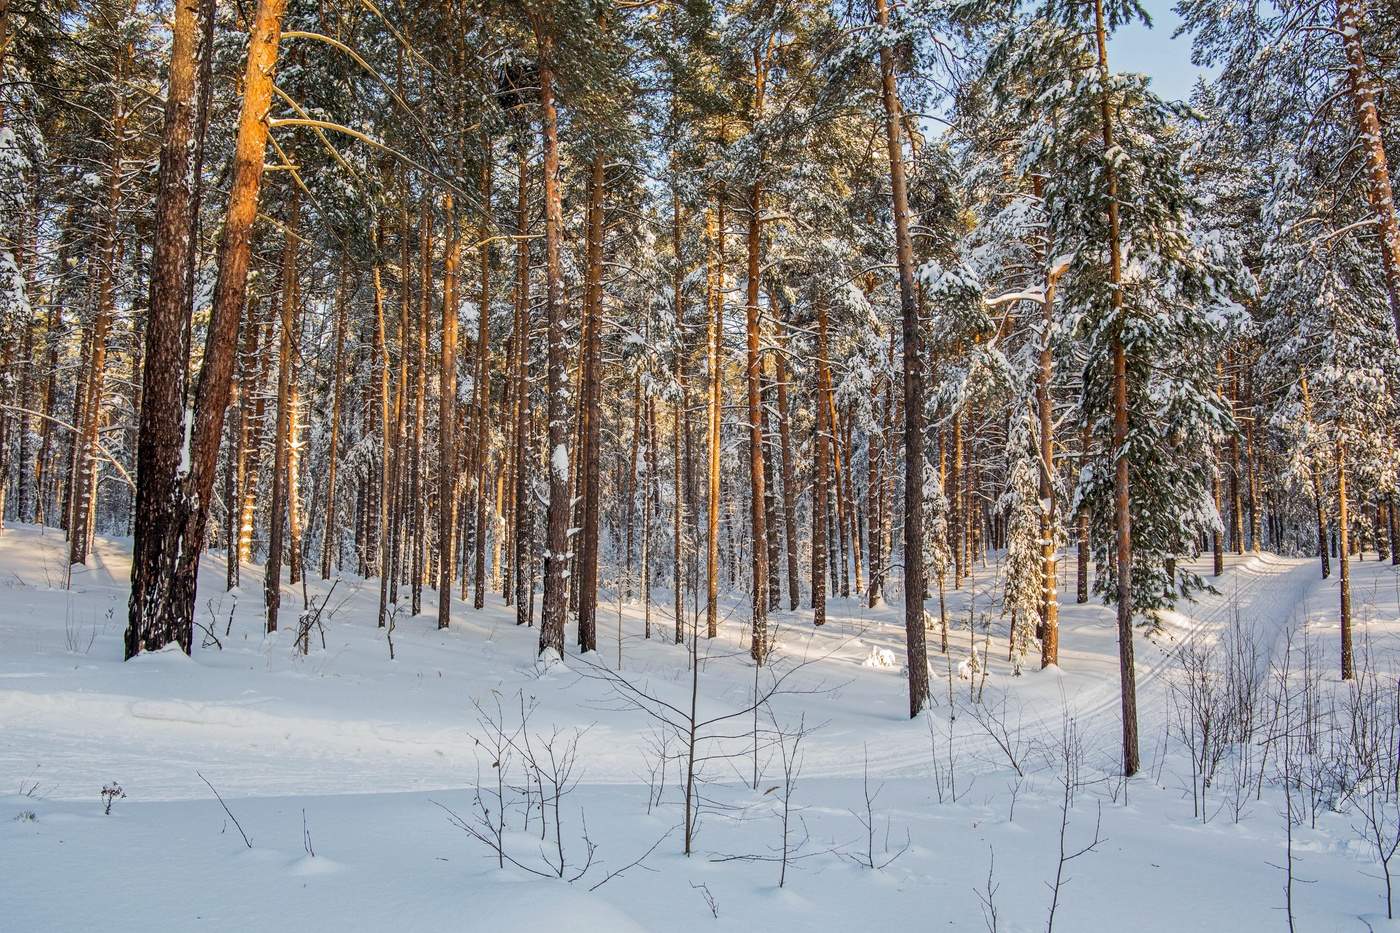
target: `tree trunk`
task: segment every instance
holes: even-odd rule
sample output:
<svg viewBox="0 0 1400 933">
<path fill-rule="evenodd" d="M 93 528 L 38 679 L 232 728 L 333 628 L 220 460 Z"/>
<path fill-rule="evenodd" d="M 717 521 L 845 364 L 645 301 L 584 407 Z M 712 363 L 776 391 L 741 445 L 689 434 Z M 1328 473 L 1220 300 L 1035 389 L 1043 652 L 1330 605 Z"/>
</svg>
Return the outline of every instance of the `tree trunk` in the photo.
<svg viewBox="0 0 1400 933">
<path fill-rule="evenodd" d="M 197 172 L 194 155 L 196 62 L 199 0 L 175 0 L 173 14 L 171 48 L 156 199 L 150 297 L 146 325 L 137 451 L 132 581 L 123 656 L 128 660 L 147 646 L 162 647 L 173 638 L 187 654 L 191 649 L 191 630 L 171 630 L 170 588 L 160 582 L 172 578 L 179 550 L 180 508 L 179 472 L 184 436 L 188 319 L 191 312 L 188 287 L 196 247 L 193 239 L 195 192 L 186 181 Z M 235 550 L 230 548 L 230 559 L 236 567 Z"/>
<path fill-rule="evenodd" d="M 1128 420 L 1126 359 L 1122 335 L 1126 322 L 1122 285 L 1122 265 L 1116 169 L 1111 161 L 1105 163 L 1106 194 L 1109 225 L 1110 281 L 1114 319 L 1112 347 L 1114 420 L 1112 453 L 1115 465 L 1115 511 L 1117 578 L 1117 615 L 1119 643 L 1124 776 L 1135 775 L 1139 767 L 1135 672 L 1133 654 L 1132 554 L 1129 473 L 1126 448 L 1129 425 Z M 1095 13 L 1099 76 L 1102 88 L 1101 109 L 1104 151 L 1111 152 L 1115 147 L 1109 84 L 1106 32 L 1102 0 L 1095 0 Z"/>
<path fill-rule="evenodd" d="M 437 558 L 438 572 L 438 629 L 446 629 L 450 626 L 453 574 L 454 569 L 453 548 L 457 516 L 456 501 L 457 453 L 455 443 L 457 380 L 456 359 L 458 320 L 457 286 L 461 259 L 461 233 L 455 210 L 454 197 L 450 189 L 443 193 L 443 212 L 446 229 L 441 330 L 439 413 L 439 451 L 437 500 L 438 524 Z"/>
<path fill-rule="evenodd" d="M 765 488 L 764 503 L 765 525 L 768 530 L 767 564 L 768 568 L 767 609 L 771 612 L 779 609 L 781 604 L 781 583 L 779 569 L 781 557 L 777 498 L 775 492 L 775 480 L 773 465 L 776 458 L 775 446 L 767 400 L 773 396 L 772 383 L 768 376 L 766 362 L 760 356 L 760 393 L 761 433 L 764 439 L 764 478 Z"/>
<path fill-rule="evenodd" d="M 429 516 L 426 502 L 429 492 L 426 474 L 427 427 L 427 376 L 429 364 L 429 333 L 431 328 L 433 256 L 432 225 L 432 193 L 424 189 L 419 204 L 419 306 L 415 360 L 415 399 L 411 465 L 410 496 L 413 553 L 411 563 L 410 612 L 413 617 L 421 613 L 422 591 L 425 577 Z"/>
<path fill-rule="evenodd" d="M 789 342 L 785 318 L 786 314 L 775 314 L 775 327 L 778 339 L 776 358 L 776 377 L 781 469 L 782 473 L 782 500 L 789 606 L 789 610 L 797 610 L 800 599 L 800 581 L 798 569 L 796 506 L 795 502 L 796 470 L 792 453 L 788 390 L 789 375 L 787 365 Z M 770 294 L 770 306 L 777 311 L 778 306 L 774 303 Z"/>
<path fill-rule="evenodd" d="M 299 209 L 295 191 L 288 206 L 281 274 L 281 300 L 275 328 L 279 338 L 277 408 L 278 413 L 274 448 L 268 552 L 265 567 L 266 632 L 277 632 L 281 594 L 280 590 L 285 528 L 291 513 L 289 502 L 294 490 L 291 453 L 295 420 L 292 411 L 292 354 L 295 331 L 295 314 Z"/>
<path fill-rule="evenodd" d="M 1046 291 L 1042 303 L 1042 317 L 1036 391 L 1039 424 L 1040 456 L 1039 480 L 1042 588 L 1041 603 L 1041 658 L 1042 668 L 1058 664 L 1058 615 L 1056 517 L 1057 513 L 1053 480 L 1055 471 L 1054 450 L 1054 417 L 1051 385 L 1054 368 L 1053 352 L 1054 304 L 1058 273 L 1053 269 L 1047 269 Z M 1041 181 L 1038 176 L 1035 181 L 1036 195 L 1041 196 Z"/>
<path fill-rule="evenodd" d="M 811 575 L 812 589 L 811 603 L 815 625 L 823 625 L 826 620 L 826 610 L 828 549 L 827 530 L 829 477 L 828 464 L 830 441 L 829 407 L 825 404 L 826 384 L 829 377 L 827 358 L 828 352 L 828 312 L 824 295 L 816 299 L 817 334 L 816 385 L 814 393 L 816 411 L 813 438 L 813 454 L 812 559 Z"/>
<path fill-rule="evenodd" d="M 589 188 L 586 258 L 586 290 L 584 309 L 583 381 L 580 402 L 583 418 L 583 434 L 578 464 L 583 511 L 578 626 L 578 643 L 581 652 L 596 651 L 599 542 L 599 509 L 601 418 L 599 399 L 602 311 L 602 253 L 604 229 L 604 204 L 605 184 L 603 155 L 597 152 L 592 158 Z"/>
<path fill-rule="evenodd" d="M 241 322 L 240 350 L 232 399 L 238 411 L 238 425 L 234 432 L 232 461 L 226 468 L 227 486 L 226 493 L 227 529 L 226 587 L 230 592 L 239 584 L 243 554 L 245 485 L 250 457 L 250 442 L 253 438 L 253 414 L 254 396 L 261 396 L 260 340 L 261 328 L 255 314 Z M 251 504 L 246 522 L 251 527 Z"/>
<path fill-rule="evenodd" d="M 1228 445 L 1230 464 L 1228 490 L 1230 501 L 1230 545 L 1237 555 L 1244 554 L 1243 503 L 1240 480 L 1241 468 L 1239 449 L 1239 433 L 1233 430 L 1228 437 Z M 1238 369 L 1231 372 L 1227 399 L 1233 418 L 1238 409 L 1239 379 Z"/>
<path fill-rule="evenodd" d="M 1089 593 L 1090 535 L 1089 515 L 1086 508 L 1081 507 L 1076 518 L 1076 535 L 1077 541 L 1076 564 L 1076 604 L 1087 604 Z M 1081 471 L 1089 462 L 1092 443 L 1091 425 L 1086 417 L 1081 427 L 1080 462 Z"/>
<path fill-rule="evenodd" d="M 486 463 L 489 451 L 490 365 L 490 250 L 484 243 L 480 248 L 480 293 L 474 386 L 475 406 L 473 414 L 474 428 L 469 443 L 473 444 L 472 465 L 475 505 L 473 588 L 473 607 L 478 610 L 484 608 L 486 512 Z M 493 144 L 489 137 L 483 137 L 484 155 L 480 181 L 482 209 L 489 214 L 491 201 Z M 483 224 L 483 241 L 487 238 L 490 226 L 489 216 Z"/>
<path fill-rule="evenodd" d="M 723 321 L 725 250 L 724 207 L 722 198 L 718 198 L 716 211 L 707 215 L 710 238 L 716 245 L 710 278 L 710 312 L 707 324 L 708 334 L 707 346 L 709 387 L 708 398 L 708 482 L 707 525 L 707 638 L 714 638 L 718 631 L 718 604 L 721 429 L 723 393 L 722 376 Z M 679 613 L 676 620 L 676 644 L 683 641 Z"/>
<path fill-rule="evenodd" d="M 673 464 L 672 479 L 673 560 L 672 567 L 673 611 L 677 632 L 682 629 L 684 591 L 683 572 L 686 556 L 685 524 L 689 486 L 684 475 L 682 439 L 683 421 L 688 431 L 689 392 L 687 379 L 680 198 L 673 188 L 672 199 L 672 242 L 674 265 L 672 271 L 673 308 L 677 337 L 676 357 L 674 363 L 675 377 L 680 390 L 673 412 L 671 438 Z M 643 558 L 643 593 L 646 637 L 650 638 L 650 567 L 649 562 L 650 514 L 652 483 L 656 481 L 656 448 L 655 404 L 648 395 L 649 442 L 647 449 L 647 475 L 644 499 Z M 688 434 L 684 452 L 689 455 Z"/>
<path fill-rule="evenodd" d="M 382 265 L 385 246 L 385 230 L 382 221 L 373 232 L 374 263 L 372 274 L 374 297 L 374 351 L 375 395 L 373 403 L 379 435 L 378 466 L 374 515 L 374 563 L 379 583 L 377 626 L 383 628 L 387 623 L 391 569 L 391 546 L 393 439 L 391 423 L 391 365 L 385 311 L 386 299 Z M 449 382 L 444 378 L 442 383 L 445 392 Z"/>
<path fill-rule="evenodd" d="M 528 222 L 528 147 L 522 144 L 519 148 L 517 159 L 518 180 L 516 222 L 517 231 L 515 296 L 516 310 L 516 347 L 515 395 L 516 399 L 515 452 L 515 599 L 517 624 L 534 625 L 534 494 L 530 477 L 536 449 L 532 441 L 531 397 L 529 375 L 531 359 L 531 318 L 528 241 L 524 237 Z"/>
<path fill-rule="evenodd" d="M 268 130 L 267 120 L 285 0 L 259 0 L 254 18 L 243 85 L 244 96 L 238 122 L 230 191 L 218 256 L 218 267 L 203 363 L 195 393 L 194 421 L 190 443 L 190 470 L 184 491 L 184 527 L 180 536 L 181 550 L 175 573 L 170 577 L 172 616 L 168 629 L 184 644 L 191 638 L 199 557 L 202 552 L 237 347 L 238 326 L 245 306 L 251 230 L 257 213 Z"/>
<path fill-rule="evenodd" d="M 1346 70 L 1356 131 L 1365 155 L 1368 178 L 1366 188 L 1368 200 L 1375 215 L 1381 250 L 1381 260 L 1396 337 L 1400 341 L 1400 223 L 1397 216 L 1377 100 L 1377 93 L 1363 47 L 1363 10 L 1360 0 L 1336 0 L 1336 21 L 1347 63 Z"/>
<path fill-rule="evenodd" d="M 118 229 L 122 191 L 123 162 L 126 149 L 126 129 L 129 116 L 125 103 L 125 76 L 132 51 L 130 40 L 124 42 L 117 56 L 110 121 L 111 140 L 104 214 L 98 244 L 98 254 L 93 260 L 97 266 L 97 304 L 92 326 L 91 349 L 82 389 L 84 396 L 82 420 L 74 423 L 79 430 L 75 460 L 76 464 L 70 535 L 69 576 L 73 564 L 86 564 L 91 539 L 98 466 L 98 443 L 104 394 L 107 341 L 114 312 L 115 279 L 119 262 Z M 8 452 L 8 414 L 0 419 L 0 451 Z M 133 633 L 126 641 L 138 643 L 136 648 L 127 646 L 128 656 L 139 650 L 139 636 Z M 0 516 L 3 516 L 3 496 L 7 483 L 0 483 Z M 8 370 L 10 348 L 7 342 L 5 363 Z"/>
<path fill-rule="evenodd" d="M 562 231 L 562 208 L 559 181 L 559 152 L 552 65 L 552 40 L 535 25 L 540 49 L 539 71 L 541 115 L 544 138 L 543 162 L 546 240 L 547 391 L 549 495 L 545 563 L 545 577 L 539 649 L 540 656 L 550 651 L 562 659 L 568 594 L 566 571 L 569 565 L 568 526 L 572 509 L 569 499 L 569 454 L 567 444 L 567 389 L 565 369 L 564 300 L 560 254 Z"/>
<path fill-rule="evenodd" d="M 909 680 L 910 718 L 916 717 L 929 703 L 928 663 L 925 645 L 923 539 L 923 441 L 922 416 L 923 400 L 921 346 L 917 304 L 914 292 L 914 262 L 901 140 L 900 106 L 897 94 L 893 48 L 882 44 L 879 52 L 887 147 L 891 173 L 902 318 L 905 427 L 905 478 L 904 533 L 906 659 Z M 888 29 L 889 17 L 886 0 L 876 0 L 877 21 L 882 29 Z"/>
<path fill-rule="evenodd" d="M 333 552 L 338 551 L 339 529 L 337 495 L 339 440 L 344 378 L 343 373 L 343 360 L 348 298 L 347 274 L 344 265 L 346 261 L 343 256 L 336 296 L 334 351 L 332 366 L 332 400 L 327 459 L 327 480 L 324 527 L 321 554 L 320 574 L 323 581 L 330 578 Z"/>
<path fill-rule="evenodd" d="M 964 529 L 965 522 L 963 490 L 964 469 L 963 414 L 960 407 L 952 415 L 952 459 L 950 471 L 949 499 L 950 513 L 949 532 L 954 572 L 954 589 L 960 589 L 966 569 L 966 563 L 964 543 L 966 535 Z"/>
<path fill-rule="evenodd" d="M 257 363 L 250 390 L 253 397 L 247 423 L 246 454 L 239 483 L 240 502 L 237 553 L 239 563 L 247 563 L 252 559 L 253 543 L 264 442 L 266 433 L 267 385 L 271 377 L 273 356 L 272 347 L 278 335 L 271 320 L 258 322 L 256 312 L 249 316 L 248 324 L 258 336 Z M 270 316 L 275 320 L 275 310 Z"/>
<path fill-rule="evenodd" d="M 1339 573 L 1339 606 L 1341 649 L 1341 678 L 1348 681 L 1354 678 L 1349 557 L 1350 549 L 1349 532 L 1346 453 L 1344 440 L 1338 434 L 1335 440 L 1335 452 L 1338 488 L 1338 523 L 1339 545 L 1338 551 Z"/>
<path fill-rule="evenodd" d="M 746 360 L 747 412 L 749 443 L 750 515 L 753 601 L 751 656 L 761 665 L 767 654 L 768 554 L 766 515 L 764 506 L 765 487 L 759 366 L 760 341 L 759 328 L 759 280 L 761 261 L 761 236 L 760 219 L 762 188 L 757 181 L 750 189 L 748 204 L 746 319 Z"/>
</svg>

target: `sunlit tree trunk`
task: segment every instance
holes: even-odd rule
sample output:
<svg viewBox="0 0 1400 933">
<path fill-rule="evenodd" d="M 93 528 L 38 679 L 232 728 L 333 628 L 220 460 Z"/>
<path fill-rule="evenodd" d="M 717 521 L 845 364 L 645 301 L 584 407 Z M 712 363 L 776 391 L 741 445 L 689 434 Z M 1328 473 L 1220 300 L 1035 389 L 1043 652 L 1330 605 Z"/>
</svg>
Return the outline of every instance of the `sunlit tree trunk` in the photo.
<svg viewBox="0 0 1400 933">
<path fill-rule="evenodd" d="M 172 631 L 178 639 L 188 640 L 192 631 L 199 557 L 202 551 L 237 348 L 239 323 L 245 306 L 251 229 L 256 216 L 264 164 L 264 152 L 269 127 L 267 120 L 285 0 L 259 0 L 254 16 L 243 87 L 244 95 L 238 121 L 228 202 L 219 249 L 217 275 L 201 371 L 196 387 L 189 462 L 190 469 L 184 492 L 184 527 L 181 534 L 181 553 L 171 581 Z"/>
<path fill-rule="evenodd" d="M 718 198 L 716 210 L 707 214 L 708 239 L 714 246 L 714 252 L 710 259 L 710 305 L 707 325 L 708 421 L 707 582 L 707 637 L 714 638 L 718 631 L 719 523 L 720 496 L 721 426 L 723 397 L 722 368 L 725 248 L 724 207 L 722 198 Z M 677 612 L 675 637 L 678 644 L 683 640 L 680 614 Z"/>
<path fill-rule="evenodd" d="M 1395 333 L 1400 341 L 1400 221 L 1397 215 L 1379 111 L 1377 90 L 1371 76 L 1372 66 L 1367 61 L 1363 43 L 1366 25 L 1360 0 L 1336 0 L 1336 21 L 1346 59 L 1346 75 L 1356 132 L 1365 158 L 1367 175 L 1366 193 L 1377 223 L 1382 266 Z"/>
</svg>

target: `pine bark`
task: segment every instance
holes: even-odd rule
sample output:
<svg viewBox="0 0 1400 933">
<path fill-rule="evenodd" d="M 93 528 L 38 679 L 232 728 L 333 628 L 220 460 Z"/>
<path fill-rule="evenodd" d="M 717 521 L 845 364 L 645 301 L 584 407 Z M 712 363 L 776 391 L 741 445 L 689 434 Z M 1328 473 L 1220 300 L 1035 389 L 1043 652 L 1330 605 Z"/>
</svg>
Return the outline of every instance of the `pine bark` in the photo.
<svg viewBox="0 0 1400 933">
<path fill-rule="evenodd" d="M 769 647 L 767 627 L 768 595 L 768 541 L 765 504 L 765 488 L 760 379 L 759 291 L 761 259 L 761 228 L 762 186 L 756 181 L 749 191 L 748 206 L 746 319 L 746 367 L 750 504 L 752 579 L 752 617 L 750 654 L 757 664 L 763 664 Z M 757 109 L 761 112 L 762 81 L 758 83 L 760 102 Z M 755 68 L 759 67 L 759 54 L 755 51 Z"/>
<path fill-rule="evenodd" d="M 599 542 L 601 413 L 600 409 L 602 300 L 602 263 L 605 183 L 603 155 L 597 152 L 591 160 L 588 203 L 584 314 L 583 375 L 580 399 L 583 421 L 578 463 L 583 517 L 580 562 L 580 592 L 578 608 L 578 643 L 581 652 L 595 651 L 597 646 L 597 603 Z"/>
<path fill-rule="evenodd" d="M 173 577 L 179 551 L 181 450 L 183 443 L 190 306 L 188 283 L 193 265 L 197 162 L 194 152 L 199 0 L 175 0 L 173 12 L 170 59 L 155 210 L 151 286 L 146 325 L 137 451 L 132 580 L 123 656 L 128 660 L 147 646 L 161 647 L 173 638 L 187 654 L 191 649 L 191 629 L 170 630 L 171 613 L 164 604 L 172 594 L 160 581 Z M 236 568 L 235 552 L 231 549 L 230 558 Z"/>
<path fill-rule="evenodd" d="M 1381 252 L 1381 261 L 1396 337 L 1400 341 L 1400 220 L 1398 220 L 1378 106 L 1378 96 L 1363 46 L 1364 18 L 1360 0 L 1336 0 L 1336 21 L 1346 59 L 1346 75 L 1355 126 L 1365 158 L 1367 174 L 1366 194 L 1376 220 Z"/>
<path fill-rule="evenodd" d="M 290 523 L 291 510 L 290 503 L 294 491 L 292 454 L 294 422 L 292 399 L 292 355 L 295 331 L 296 257 L 299 244 L 298 233 L 299 208 L 294 194 L 288 208 L 281 271 L 281 303 L 274 327 L 279 339 L 277 406 L 278 415 L 275 435 L 267 559 L 265 565 L 265 588 L 266 632 L 277 632 L 281 597 L 281 572 L 283 564 L 284 527 Z"/>
<path fill-rule="evenodd" d="M 1345 442 L 1338 433 L 1334 444 L 1337 481 L 1339 546 L 1338 551 L 1339 579 L 1339 607 L 1341 663 L 1341 679 L 1346 680 L 1354 679 L 1350 577 L 1349 558 L 1350 554 L 1346 451 Z"/>
<path fill-rule="evenodd" d="M 909 227 L 909 209 L 902 152 L 900 110 L 895 77 L 894 49 L 882 44 L 879 53 L 887 146 L 892 186 L 902 323 L 905 426 L 905 480 L 904 529 L 906 663 L 909 680 L 910 718 L 916 717 L 930 702 L 923 603 L 924 581 L 922 473 L 924 460 L 922 419 L 923 397 L 921 347 L 917 304 L 914 291 L 914 259 Z M 877 21 L 883 30 L 889 27 L 887 0 L 876 0 Z"/>
<path fill-rule="evenodd" d="M 1054 417 L 1051 385 L 1054 369 L 1053 349 L 1054 309 L 1057 275 L 1053 269 L 1048 269 L 1045 294 L 1043 300 L 1036 392 L 1039 426 L 1039 480 L 1042 590 L 1041 657 L 1042 668 L 1057 665 L 1059 660 L 1058 603 L 1057 583 L 1056 500 L 1053 480 L 1055 471 L 1054 448 Z M 1036 194 L 1040 196 L 1041 182 L 1038 177 L 1035 182 Z"/>
<path fill-rule="evenodd" d="M 543 171 L 545 216 L 547 352 L 547 393 L 549 496 L 547 512 L 544 595 L 542 604 L 539 655 L 552 652 L 558 657 L 563 657 L 568 588 L 565 574 L 569 565 L 568 524 L 572 510 L 569 498 L 569 465 L 565 357 L 563 278 L 560 260 L 562 229 L 562 202 L 559 184 L 559 149 L 552 63 L 552 41 L 537 23 L 535 29 L 540 47 L 539 73 L 541 117 L 544 139 Z"/>
<path fill-rule="evenodd" d="M 1113 436 L 1112 454 L 1115 466 L 1115 505 L 1117 598 L 1124 775 L 1130 777 L 1138 771 L 1139 763 L 1135 674 L 1133 652 L 1132 553 L 1129 470 L 1126 447 L 1129 428 L 1125 347 L 1123 341 L 1126 318 L 1122 286 L 1122 264 L 1117 172 L 1110 160 L 1105 163 L 1105 173 L 1110 261 L 1109 275 L 1113 316 L 1112 360 Z M 1095 18 L 1104 152 L 1111 152 L 1115 146 L 1109 83 L 1106 30 L 1102 0 L 1095 0 Z"/>
<path fill-rule="evenodd" d="M 97 256 L 96 311 L 93 319 L 90 349 L 83 385 L 83 419 L 74 423 L 79 429 L 76 451 L 70 531 L 69 575 L 73 565 L 86 564 L 92 536 L 98 466 L 99 434 L 105 389 L 107 343 L 115 308 L 115 280 L 119 259 L 118 227 L 122 194 L 123 165 L 127 148 L 126 131 L 130 115 L 125 102 L 125 76 L 132 53 L 130 40 L 123 42 L 117 56 L 113 85 L 114 93 L 110 115 L 111 139 L 103 216 Z M 0 451 L 8 452 L 8 418 L 7 414 L 0 422 Z M 0 517 L 4 514 L 3 491 L 7 485 L 0 482 Z M 7 358 L 11 351 L 7 342 L 5 351 Z"/>
<path fill-rule="evenodd" d="M 327 481 L 320 567 L 321 580 L 327 580 L 331 577 L 332 556 L 339 553 L 340 528 L 338 517 L 338 471 L 340 426 L 342 414 L 344 380 L 343 363 L 348 297 L 347 274 L 343 257 L 336 294 L 334 348 L 332 362 L 332 396 L 327 458 Z"/>
<path fill-rule="evenodd" d="M 827 570 L 829 544 L 827 534 L 830 440 L 829 408 L 825 403 L 826 387 L 829 376 L 827 359 L 829 335 L 828 311 L 824 296 L 819 296 L 816 302 L 817 332 L 816 386 L 814 392 L 816 412 L 812 444 L 814 476 L 813 482 L 811 595 L 814 625 L 824 625 L 826 620 Z"/>
<path fill-rule="evenodd" d="M 724 207 L 722 198 L 717 198 L 717 210 L 707 215 L 708 234 L 715 250 L 711 258 L 710 287 L 710 306 L 707 324 L 708 417 L 707 587 L 707 638 L 715 638 L 718 632 L 719 522 L 721 475 L 720 470 L 721 448 L 721 427 L 723 396 L 722 372 L 724 281 L 725 256 Z M 680 617 L 677 613 L 675 636 L 677 645 L 683 641 Z"/>
<path fill-rule="evenodd" d="M 784 314 L 775 313 L 775 328 L 778 339 L 775 380 L 782 478 L 782 500 L 789 609 L 797 610 L 800 599 L 800 581 L 798 567 L 795 464 L 792 452 L 787 359 L 789 342 Z M 770 307 L 778 310 L 770 294 Z"/>
<path fill-rule="evenodd" d="M 239 324 L 246 300 L 251 231 L 257 213 L 268 130 L 267 116 L 286 0 L 259 0 L 255 13 L 243 85 L 244 95 L 238 121 L 230 191 L 218 256 L 218 268 L 202 366 L 196 388 L 188 474 L 182 498 L 184 526 L 180 535 L 181 549 L 174 574 L 169 578 L 171 617 L 166 629 L 184 644 L 192 633 L 199 558 L 203 547 L 237 348 Z"/>
<path fill-rule="evenodd" d="M 474 407 L 472 417 L 473 427 L 468 442 L 472 444 L 472 471 L 474 491 L 473 578 L 473 607 L 478 610 L 484 607 L 485 581 L 486 500 L 487 496 L 486 467 L 489 452 L 490 362 L 490 308 L 491 288 L 489 247 L 484 243 L 480 249 L 480 293 L 474 374 Z M 491 221 L 489 217 L 492 186 L 492 140 L 483 136 L 484 158 L 481 171 L 480 187 L 483 209 L 489 215 L 482 226 L 483 240 L 487 239 Z"/>
<path fill-rule="evenodd" d="M 534 625 L 534 507 L 531 471 L 534 457 L 529 370 L 531 355 L 531 314 L 529 288 L 529 248 L 524 236 L 528 219 L 528 161 L 526 147 L 521 145 L 517 165 L 518 179 L 516 219 L 517 235 L 521 236 L 516 245 L 516 349 L 515 396 L 516 400 L 515 451 L 515 599 L 517 624 Z"/>
<path fill-rule="evenodd" d="M 438 629 L 446 629 L 450 626 L 453 574 L 454 568 L 453 547 L 457 516 L 456 501 L 457 456 L 455 443 L 457 383 L 456 358 L 458 327 L 457 289 L 462 250 L 460 230 L 453 195 L 450 190 L 443 194 L 443 210 L 446 226 L 439 380 L 439 445 L 437 507 L 438 523 L 437 559 Z"/>
</svg>

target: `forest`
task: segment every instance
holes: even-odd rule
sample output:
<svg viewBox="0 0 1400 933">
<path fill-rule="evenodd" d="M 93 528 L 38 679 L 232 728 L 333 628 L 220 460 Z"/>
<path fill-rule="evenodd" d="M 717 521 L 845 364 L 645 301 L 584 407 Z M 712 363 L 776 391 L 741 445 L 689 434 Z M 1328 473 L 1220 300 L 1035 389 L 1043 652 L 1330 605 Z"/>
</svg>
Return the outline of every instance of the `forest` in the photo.
<svg viewBox="0 0 1400 933">
<path fill-rule="evenodd" d="M 1124 846 L 1173 849 L 1152 827 L 1189 801 L 1193 827 L 1259 812 L 1269 839 L 1238 857 L 1265 873 L 1258 902 L 1200 901 L 1234 929 L 1390 927 L 1391 859 L 1400 847 L 1400 228 L 1387 155 L 1400 149 L 1400 15 L 1376 0 L 1178 0 L 1172 14 L 1199 77 L 1187 100 L 1168 99 L 1116 52 L 1115 33 L 1152 20 L 1133 0 L 0 0 L 0 566 L 18 603 L 3 609 L 0 778 L 29 823 L 78 792 L 51 773 L 93 783 L 127 729 L 131 773 L 102 786 L 105 816 L 136 786 L 145 742 L 202 765 L 146 800 L 214 799 L 236 825 L 240 798 L 468 789 L 411 824 L 514 875 L 580 881 L 533 917 L 607 930 L 738 922 L 710 880 L 660 860 L 672 850 L 741 872 L 896 871 L 917 892 L 957 848 L 890 825 L 871 780 L 889 778 L 896 811 L 957 803 L 978 767 L 1023 787 L 1060 861 L 975 844 L 955 929 L 1051 929 L 1072 900 L 1145 882 L 1066 887 L 1070 867 L 1088 873 L 1132 787 L 1142 808 Z M 267 691 L 313 736 L 315 719 L 439 723 L 457 772 L 328 746 L 307 761 L 338 760 L 333 782 L 251 764 L 226 801 L 213 781 L 215 706 Z M 36 671 L 59 672 L 73 703 L 95 688 L 187 725 L 212 759 L 95 708 L 41 713 Z M 614 916 L 579 890 L 634 890 L 654 870 L 690 881 L 650 913 Z M 855 849 L 798 815 L 801 768 L 855 819 Z M 731 895 L 741 914 L 787 916 L 775 929 L 849 929 L 856 919 Z M 671 814 L 665 835 L 575 770 L 588 763 L 602 785 L 636 783 L 646 758 L 646 810 Z M 50 898 L 10 902 L 27 930 L 72 924 Z M 781 840 L 739 838 L 705 844 L 773 805 Z M 618 837 L 610 844 L 573 827 L 575 789 Z M 648 724 L 645 752 L 590 754 L 585 744 L 633 743 Z M 1102 903 L 1064 928 L 1115 929 Z M 353 888 L 304 908 L 316 928 Z M 493 929 L 534 928 L 500 905 Z M 1020 859 L 998 903 L 998 859 Z M 301 808 L 307 866 L 319 860 Z M 1177 904 L 1155 922 L 1200 918 Z"/>
</svg>

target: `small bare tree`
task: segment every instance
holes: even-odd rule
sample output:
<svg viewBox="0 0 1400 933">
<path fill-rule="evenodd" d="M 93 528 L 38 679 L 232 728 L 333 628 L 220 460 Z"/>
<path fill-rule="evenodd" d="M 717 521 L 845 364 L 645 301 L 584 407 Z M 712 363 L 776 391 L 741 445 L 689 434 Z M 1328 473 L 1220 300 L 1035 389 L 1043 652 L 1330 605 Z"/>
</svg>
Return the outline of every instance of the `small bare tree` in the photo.
<svg viewBox="0 0 1400 933">
<path fill-rule="evenodd" d="M 875 809 L 875 804 L 884 784 L 871 789 L 869 770 L 868 751 L 866 746 L 863 759 L 863 812 L 851 811 L 864 830 L 864 848 L 848 856 L 857 864 L 867 869 L 883 870 L 908 851 L 912 843 L 906 828 L 904 844 L 893 852 L 890 844 L 890 818 L 885 818 L 882 848 L 877 853 L 876 844 L 877 826 L 879 822 Z"/>
<path fill-rule="evenodd" d="M 1079 786 L 1083 752 L 1075 720 L 1066 716 L 1059 749 L 1061 764 L 1059 779 L 1061 786 L 1060 810 L 1061 814 L 1058 838 L 1058 860 L 1054 883 L 1046 883 L 1052 894 L 1046 931 L 1052 933 L 1056 914 L 1060 904 L 1062 891 L 1071 879 L 1066 876 L 1066 870 L 1071 862 L 1095 850 L 1104 840 L 1101 834 L 1101 802 L 1096 805 L 1096 820 L 1092 838 L 1082 846 L 1071 848 L 1068 843 L 1068 830 L 1076 792 Z"/>
</svg>

